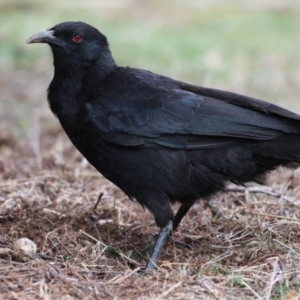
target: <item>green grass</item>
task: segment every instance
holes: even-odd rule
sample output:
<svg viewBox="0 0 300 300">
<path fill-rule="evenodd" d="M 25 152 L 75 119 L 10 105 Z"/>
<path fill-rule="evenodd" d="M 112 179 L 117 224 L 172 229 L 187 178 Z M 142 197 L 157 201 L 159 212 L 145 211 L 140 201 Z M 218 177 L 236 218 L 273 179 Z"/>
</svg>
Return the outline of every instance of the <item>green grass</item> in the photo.
<svg viewBox="0 0 300 300">
<path fill-rule="evenodd" d="M 299 5 L 292 1 L 283 2 L 294 6 L 283 9 L 265 6 L 251 5 L 251 1 L 241 1 L 238 6 L 234 1 L 228 0 L 213 6 L 194 6 L 193 1 L 184 3 L 177 1 L 167 3 L 159 0 L 148 2 L 114 2 L 115 6 L 105 5 L 105 1 L 86 0 L 84 5 L 79 1 L 50 1 L 39 2 L 35 1 L 16 1 L 14 5 L 5 1 L 0 2 L 0 16 L 2 25 L 0 29 L 1 44 L 0 49 L 0 77 L 6 77 L 8 72 L 12 73 L 21 70 L 30 74 L 52 74 L 52 58 L 49 49 L 44 45 L 26 45 L 25 41 L 33 34 L 66 20 L 80 20 L 90 23 L 99 29 L 108 37 L 113 54 L 118 64 L 146 69 L 188 82 L 247 94 L 273 102 L 300 113 L 298 97 L 300 93 L 300 46 L 299 37 L 300 27 L 299 23 L 300 15 Z M 5 99 L 13 103 L 18 99 Z"/>
</svg>

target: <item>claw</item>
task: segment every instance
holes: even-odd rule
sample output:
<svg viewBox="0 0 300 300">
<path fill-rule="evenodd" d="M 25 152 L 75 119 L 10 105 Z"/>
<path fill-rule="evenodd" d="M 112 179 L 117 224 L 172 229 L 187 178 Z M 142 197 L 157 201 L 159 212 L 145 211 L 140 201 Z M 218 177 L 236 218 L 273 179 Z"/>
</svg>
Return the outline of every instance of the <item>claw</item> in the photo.
<svg viewBox="0 0 300 300">
<path fill-rule="evenodd" d="M 176 240 L 172 237 L 168 236 L 170 237 L 168 237 L 166 242 L 170 243 L 174 243 L 177 248 L 187 248 L 187 249 L 192 251 L 193 249 L 193 247 L 189 244 Z M 153 234 L 152 236 L 154 240 L 156 240 L 158 235 L 159 234 Z"/>
</svg>

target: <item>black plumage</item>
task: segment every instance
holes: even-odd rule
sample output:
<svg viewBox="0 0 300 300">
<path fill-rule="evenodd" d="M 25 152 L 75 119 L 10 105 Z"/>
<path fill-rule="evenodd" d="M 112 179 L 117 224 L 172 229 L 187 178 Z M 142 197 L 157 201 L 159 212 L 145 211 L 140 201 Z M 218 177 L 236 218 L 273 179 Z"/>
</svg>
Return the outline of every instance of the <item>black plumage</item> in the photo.
<svg viewBox="0 0 300 300">
<path fill-rule="evenodd" d="M 172 229 L 176 229 L 181 220 L 197 199 L 207 197 L 223 189 L 227 182 L 242 184 L 249 181 L 260 181 L 267 172 L 279 166 L 287 166 L 292 162 L 300 163 L 300 116 L 277 106 L 261 100 L 228 92 L 191 85 L 143 70 L 117 66 L 113 59 L 105 36 L 91 26 L 81 22 L 66 22 L 57 25 L 47 31 L 35 35 L 29 39 L 28 43 L 49 43 L 54 57 L 54 77 L 48 89 L 48 100 L 52 111 L 58 118 L 62 126 L 75 146 L 97 170 L 123 190 L 131 199 L 135 199 L 152 213 L 157 224 L 161 228 L 154 250 L 145 269 L 153 268 L 161 250 Z M 178 200 L 182 205 L 174 218 L 170 203 Z"/>
</svg>

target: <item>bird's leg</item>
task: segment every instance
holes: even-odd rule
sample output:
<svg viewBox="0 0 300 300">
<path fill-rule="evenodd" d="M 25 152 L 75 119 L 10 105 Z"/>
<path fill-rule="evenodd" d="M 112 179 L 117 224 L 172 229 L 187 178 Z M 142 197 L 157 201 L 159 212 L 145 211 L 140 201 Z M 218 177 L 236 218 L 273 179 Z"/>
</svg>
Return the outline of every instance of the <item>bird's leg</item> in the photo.
<svg viewBox="0 0 300 300">
<path fill-rule="evenodd" d="M 156 267 L 156 262 L 160 254 L 165 243 L 171 238 L 172 234 L 172 230 L 177 228 L 182 219 L 195 202 L 194 200 L 185 200 L 177 212 L 175 217 L 173 217 L 173 213 L 171 208 L 167 199 L 162 199 L 159 210 L 157 205 L 153 206 L 154 201 L 149 201 L 147 206 L 149 210 L 154 214 L 155 220 L 157 224 L 161 228 L 158 234 L 155 238 L 155 244 L 149 260 L 146 265 L 143 269 L 145 271 L 153 269 Z M 175 245 L 182 247 L 186 247 L 189 249 L 193 249 L 190 245 L 180 242 L 174 241 Z M 166 224 L 164 220 L 169 220 Z"/>
<path fill-rule="evenodd" d="M 173 225 L 173 231 L 175 231 L 183 218 L 192 206 L 194 205 L 195 201 L 194 200 L 183 202 L 176 214 L 174 218 Z"/>
<path fill-rule="evenodd" d="M 168 239 L 171 233 L 173 225 L 173 222 L 170 220 L 166 226 L 161 228 L 156 239 L 156 241 L 152 252 L 150 258 L 145 267 L 144 270 L 145 271 L 151 270 L 155 268 L 156 266 L 156 262 L 160 254 L 165 243 Z"/>
<path fill-rule="evenodd" d="M 175 231 L 180 223 L 182 219 L 193 205 L 195 201 L 194 200 L 192 201 L 187 201 L 181 205 L 174 218 L 173 225 L 173 231 Z M 186 248 L 190 250 L 193 250 L 192 246 L 186 243 L 175 240 L 171 237 L 172 233 L 170 231 L 170 234 L 167 240 L 168 241 L 172 239 L 176 247 L 181 248 Z M 157 239 L 158 235 L 157 234 L 152 237 L 155 239 Z"/>
<path fill-rule="evenodd" d="M 193 200 L 191 201 L 187 201 L 183 203 L 182 204 L 176 214 L 174 218 L 173 225 L 173 231 L 175 231 L 183 218 L 196 201 Z M 186 248 L 190 250 L 193 250 L 193 247 L 190 245 L 186 243 L 175 240 L 173 240 L 176 247 L 181 248 Z M 172 238 L 171 236 L 170 234 L 170 238 Z"/>
</svg>

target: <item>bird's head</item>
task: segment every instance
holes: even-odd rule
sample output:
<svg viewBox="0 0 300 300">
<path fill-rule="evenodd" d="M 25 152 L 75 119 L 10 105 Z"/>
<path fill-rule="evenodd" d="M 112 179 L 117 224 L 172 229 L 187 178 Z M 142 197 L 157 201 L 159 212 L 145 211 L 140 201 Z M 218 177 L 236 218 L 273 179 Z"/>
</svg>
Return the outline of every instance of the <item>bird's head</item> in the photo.
<svg viewBox="0 0 300 300">
<path fill-rule="evenodd" d="M 46 31 L 41 32 L 34 35 L 27 40 L 27 44 L 36 43 L 46 43 L 51 47 L 54 58 L 54 64 L 63 64 L 66 68 L 66 64 L 70 66 L 79 64 L 85 67 L 89 66 L 95 61 L 100 60 L 104 64 L 114 64 L 109 48 L 106 37 L 102 33 L 92 26 L 82 22 L 64 22 L 53 27 Z"/>
</svg>

